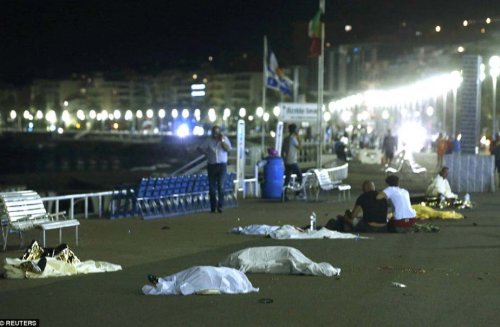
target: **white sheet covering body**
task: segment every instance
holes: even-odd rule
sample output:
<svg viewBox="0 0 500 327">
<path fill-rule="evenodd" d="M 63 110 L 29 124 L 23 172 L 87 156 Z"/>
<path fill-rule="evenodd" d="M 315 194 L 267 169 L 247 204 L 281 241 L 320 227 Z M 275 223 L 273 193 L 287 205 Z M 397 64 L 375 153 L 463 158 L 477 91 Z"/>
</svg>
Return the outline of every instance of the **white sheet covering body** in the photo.
<svg viewBox="0 0 500 327">
<path fill-rule="evenodd" d="M 292 247 L 276 246 L 260 247 L 248 248 L 231 254 L 223 261 L 218 264 L 221 266 L 230 267 L 238 269 L 243 272 L 262 273 L 287 274 L 299 274 L 321 276 L 326 276 L 328 277 L 340 275 L 341 268 L 334 268 L 330 263 L 318 263 L 314 262 L 308 258 L 300 251 Z"/>
<path fill-rule="evenodd" d="M 98 261 L 88 260 L 73 264 L 58 260 L 51 257 L 47 257 L 47 263 L 44 271 L 41 274 L 25 271 L 18 266 L 25 261 L 17 258 L 5 258 L 4 268 L 6 272 L 6 277 L 10 279 L 41 278 L 67 276 L 79 274 L 110 272 L 122 270 L 122 266 L 102 261 Z"/>
<path fill-rule="evenodd" d="M 254 288 L 244 273 L 235 269 L 222 267 L 202 266 L 195 266 L 172 275 L 160 278 L 156 286 L 148 285 L 143 286 L 142 290 L 145 295 L 188 295 L 196 293 L 201 294 L 233 294 L 254 292 L 258 292 L 259 288 Z"/>
<path fill-rule="evenodd" d="M 248 226 L 243 227 L 239 226 L 231 229 L 230 231 L 231 233 L 249 235 L 268 235 L 272 232 L 280 228 L 280 226 L 276 226 L 264 225 L 253 224 Z"/>
<path fill-rule="evenodd" d="M 319 230 L 312 231 L 308 230 L 300 230 L 293 226 L 289 225 L 285 225 L 280 228 L 270 233 L 269 236 L 274 239 L 349 239 L 368 238 L 366 237 L 361 237 L 357 235 L 349 233 L 342 233 L 337 231 L 333 231 L 326 228 L 322 228 Z"/>
</svg>

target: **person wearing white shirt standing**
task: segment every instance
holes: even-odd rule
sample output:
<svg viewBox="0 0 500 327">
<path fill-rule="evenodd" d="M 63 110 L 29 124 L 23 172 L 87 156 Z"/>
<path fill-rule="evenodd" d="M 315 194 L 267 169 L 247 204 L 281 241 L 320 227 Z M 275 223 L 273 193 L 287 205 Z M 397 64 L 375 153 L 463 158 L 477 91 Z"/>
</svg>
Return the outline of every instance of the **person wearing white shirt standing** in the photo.
<svg viewBox="0 0 500 327">
<path fill-rule="evenodd" d="M 447 179 L 449 170 L 448 167 L 444 166 L 436 177 L 432 181 L 428 187 L 426 191 L 426 196 L 433 197 L 438 197 L 442 195 L 448 199 L 457 199 L 457 194 L 453 193 Z"/>
<path fill-rule="evenodd" d="M 399 187 L 399 177 L 395 175 L 391 175 L 386 178 L 385 182 L 387 183 L 388 187 L 383 190 L 377 197 L 379 199 L 385 198 L 392 203 L 394 210 L 392 219 L 388 223 L 388 227 L 389 231 L 402 232 L 407 232 L 416 222 L 416 212 L 411 206 L 409 192 L 405 189 Z"/>
<path fill-rule="evenodd" d="M 229 139 L 221 133 L 219 125 L 213 125 L 211 135 L 199 149 L 205 153 L 207 157 L 207 170 L 209 185 L 209 195 L 212 213 L 218 212 L 223 213 L 224 199 L 223 189 L 227 171 L 228 151 L 232 148 Z"/>
</svg>

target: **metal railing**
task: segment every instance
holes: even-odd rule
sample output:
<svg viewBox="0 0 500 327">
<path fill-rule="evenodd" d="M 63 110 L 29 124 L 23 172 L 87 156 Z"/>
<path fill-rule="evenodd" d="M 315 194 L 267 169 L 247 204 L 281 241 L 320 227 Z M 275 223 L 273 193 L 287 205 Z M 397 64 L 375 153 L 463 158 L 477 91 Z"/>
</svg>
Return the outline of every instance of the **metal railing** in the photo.
<svg viewBox="0 0 500 327">
<path fill-rule="evenodd" d="M 86 219 L 89 217 L 89 213 L 93 214 L 97 214 L 99 218 L 102 217 L 105 210 L 105 200 L 111 199 L 112 191 L 103 191 L 105 192 L 77 194 L 43 197 L 41 198 L 44 203 L 47 203 L 46 210 L 50 213 L 60 213 L 61 205 L 61 201 L 67 202 L 68 206 L 68 214 L 70 219 L 75 219 L 75 206 L 78 202 L 83 201 L 83 207 L 81 211 L 76 214 L 81 215 Z M 97 200 L 97 205 L 92 206 L 93 211 L 89 212 L 89 199 Z"/>
</svg>

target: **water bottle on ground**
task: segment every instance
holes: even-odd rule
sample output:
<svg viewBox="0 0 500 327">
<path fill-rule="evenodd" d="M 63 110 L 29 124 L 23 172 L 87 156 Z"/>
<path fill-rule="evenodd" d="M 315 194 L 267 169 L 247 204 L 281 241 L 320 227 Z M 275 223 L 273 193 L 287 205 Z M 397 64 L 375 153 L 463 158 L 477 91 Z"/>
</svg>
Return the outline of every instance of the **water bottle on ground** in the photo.
<svg viewBox="0 0 500 327">
<path fill-rule="evenodd" d="M 316 229 L 316 216 L 315 212 L 312 212 L 311 216 L 310 217 L 310 229 L 311 231 L 315 231 Z"/>
</svg>

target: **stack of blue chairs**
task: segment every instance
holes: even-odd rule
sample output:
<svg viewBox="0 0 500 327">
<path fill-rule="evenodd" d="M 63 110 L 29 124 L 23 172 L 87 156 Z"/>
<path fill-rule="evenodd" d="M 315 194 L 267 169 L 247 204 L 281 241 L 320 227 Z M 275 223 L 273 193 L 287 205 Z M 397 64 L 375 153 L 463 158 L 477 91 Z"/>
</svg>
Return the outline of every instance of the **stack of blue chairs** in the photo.
<svg viewBox="0 0 500 327">
<path fill-rule="evenodd" d="M 152 178 L 143 178 L 134 193 L 135 199 L 134 213 L 141 215 L 143 219 L 150 219 L 177 216 L 197 212 L 206 211 L 210 209 L 208 178 L 206 174 L 200 174 L 196 175 L 175 176 Z M 235 174 L 233 173 L 227 175 L 224 187 L 225 207 L 233 207 L 237 206 L 237 201 L 234 191 L 234 182 Z"/>
<path fill-rule="evenodd" d="M 135 215 L 137 211 L 136 206 L 136 196 L 134 188 L 135 187 L 123 185 L 122 186 L 118 186 L 113 189 L 112 194 L 110 208 L 110 219 L 118 219 L 122 218 L 131 217 Z"/>
</svg>

